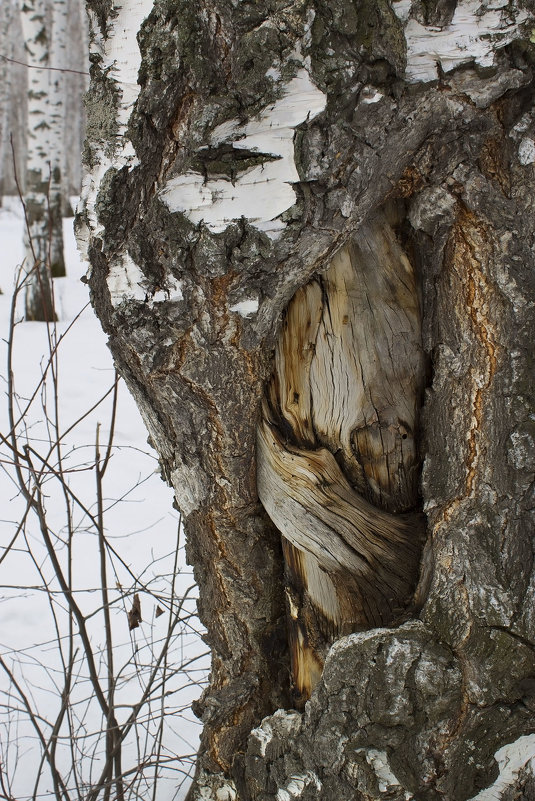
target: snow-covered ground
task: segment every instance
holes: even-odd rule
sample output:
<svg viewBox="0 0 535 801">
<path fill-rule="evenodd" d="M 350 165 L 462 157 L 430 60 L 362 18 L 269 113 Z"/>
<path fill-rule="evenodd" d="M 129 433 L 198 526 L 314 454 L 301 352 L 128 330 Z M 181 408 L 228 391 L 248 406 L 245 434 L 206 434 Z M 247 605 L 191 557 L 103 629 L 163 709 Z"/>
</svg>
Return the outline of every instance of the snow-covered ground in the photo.
<svg viewBox="0 0 535 801">
<path fill-rule="evenodd" d="M 54 280 L 59 319 L 54 336 L 65 334 L 58 348 L 57 366 L 59 431 L 68 432 L 62 439 L 62 452 L 69 485 L 67 497 L 55 475 L 59 453 L 48 444 L 55 439 L 54 387 L 50 379 L 38 392 L 19 427 L 19 448 L 26 444 L 35 450 L 34 467 L 43 469 L 42 457 L 48 453 L 44 489 L 48 529 L 64 573 L 68 576 L 69 518 L 72 526 L 72 593 L 85 617 L 97 666 L 107 693 L 104 614 L 100 579 L 99 538 L 89 516 L 96 513 L 95 443 L 98 422 L 101 454 L 105 454 L 110 425 L 112 395 L 71 429 L 72 425 L 113 385 L 114 371 L 105 336 L 89 307 L 66 330 L 88 301 L 87 288 L 79 279 L 85 270 L 77 254 L 70 220 L 64 221 L 68 277 Z M 70 656 L 67 605 L 45 549 L 36 516 L 32 512 L 10 548 L 26 506 L 17 487 L 10 449 L 0 442 L 0 781 L 0 798 L 8 788 L 15 799 L 54 797 L 52 778 L 38 742 L 37 726 L 48 740 L 61 709 L 65 675 L 62 659 L 68 664 Z M 181 548 L 173 602 L 171 588 L 177 543 L 180 539 L 178 514 L 172 509 L 172 494 L 157 472 L 157 459 L 146 443 L 146 430 L 125 386 L 120 383 L 112 455 L 104 479 L 104 522 L 109 545 L 107 569 L 115 664 L 117 717 L 121 726 L 145 690 L 180 599 L 194 583 Z M 195 590 L 191 588 L 166 658 L 156 674 L 154 699 L 145 704 L 125 741 L 122 769 L 126 773 L 126 798 L 153 798 L 156 753 L 161 755 L 156 801 L 184 798 L 187 782 L 179 788 L 197 747 L 199 727 L 188 706 L 198 695 L 209 664 L 206 649 L 195 632 L 200 626 L 193 615 Z M 70 694 L 72 727 L 76 736 L 73 749 L 66 715 L 58 734 L 57 761 L 73 800 L 84 796 L 86 787 L 101 773 L 104 739 L 96 734 L 103 723 L 94 691 L 87 680 L 87 664 L 80 641 L 76 638 Z M 14 274 L 22 259 L 23 212 L 19 200 L 7 198 L 0 212 L 0 329 L 0 433 L 9 432 L 7 401 L 7 343 Z M 21 411 L 35 391 L 50 354 L 46 324 L 20 322 L 15 329 L 13 349 L 14 386 Z M 140 598 L 143 623 L 130 634 L 127 616 L 137 592 Z M 35 726 L 29 722 L 25 704 L 30 704 L 36 715 Z M 6 669 L 11 670 L 19 689 L 9 680 Z M 77 776 L 67 770 L 74 760 Z M 163 665 L 167 667 L 162 693 Z"/>
</svg>

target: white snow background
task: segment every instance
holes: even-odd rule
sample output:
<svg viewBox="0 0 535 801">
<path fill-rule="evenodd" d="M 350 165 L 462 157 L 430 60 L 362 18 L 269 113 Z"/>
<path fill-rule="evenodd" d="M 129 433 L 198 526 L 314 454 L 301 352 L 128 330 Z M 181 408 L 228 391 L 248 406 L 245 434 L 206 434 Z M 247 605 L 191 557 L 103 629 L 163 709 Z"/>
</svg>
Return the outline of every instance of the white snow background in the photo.
<svg viewBox="0 0 535 801">
<path fill-rule="evenodd" d="M 118 721 L 125 721 L 140 697 L 159 651 L 158 642 L 166 635 L 170 619 L 169 600 L 177 537 L 182 545 L 178 513 L 172 509 L 172 492 L 160 478 L 156 456 L 146 443 L 146 430 L 127 388 L 120 383 L 113 452 L 104 481 L 106 536 L 127 567 L 114 556 L 107 567 L 116 672 L 121 671 L 116 693 Z M 197 632 L 200 624 L 196 618 L 192 575 L 181 546 L 175 591 L 178 597 L 191 591 L 169 653 L 162 719 L 160 698 L 144 709 L 124 744 L 123 771 L 131 771 L 126 778 L 126 798 L 153 798 L 156 752 L 162 723 L 161 764 L 155 799 L 184 799 L 200 729 L 190 709 L 191 701 L 199 696 L 210 663 Z M 39 567 L 54 591 L 59 589 L 44 549 L 37 519 L 29 513 L 28 524 L 0 564 L 0 653 L 40 716 L 40 725 L 46 736 L 61 707 L 63 679 L 55 626 Z M 58 348 L 59 416 L 61 430 L 65 431 L 107 391 L 114 381 L 114 369 L 105 336 L 90 307 L 85 309 Z M 20 698 L 4 671 L 0 669 L 0 768 L 14 798 L 20 801 L 30 798 L 53 798 L 53 783 L 46 763 L 40 766 L 41 750 Z M 76 658 L 71 696 L 78 739 L 73 752 L 65 723 L 58 739 L 58 765 L 65 771 L 75 754 L 79 786 L 69 777 L 70 798 L 75 799 L 101 773 L 104 738 L 97 735 L 103 721 L 87 680 L 86 663 L 80 650 Z M 104 622 L 99 584 L 98 537 L 81 510 L 75 507 L 72 570 L 76 598 L 88 620 L 89 631 L 105 686 Z M 0 432 L 7 433 L 6 367 L 9 314 L 16 268 L 22 261 L 23 211 L 19 199 L 6 198 L 0 213 L 0 323 Z M 96 426 L 100 423 L 101 454 L 106 450 L 112 395 L 64 438 L 63 445 L 70 485 L 92 512 L 96 509 L 95 473 L 89 468 L 95 459 Z M 21 405 L 35 391 L 49 352 L 45 323 L 21 322 L 15 328 L 13 371 Z M 75 245 L 71 218 L 64 220 L 67 277 L 53 281 L 58 312 L 57 335 L 61 335 L 88 301 L 87 287 L 79 280 L 85 271 Z M 14 481 L 7 448 L 0 446 L 0 559 L 13 536 L 26 506 Z M 50 477 L 45 486 L 47 514 L 58 554 L 65 564 L 66 515 L 63 494 L 57 481 Z M 30 444 L 44 453 L 49 446 L 42 404 L 42 393 L 38 393 L 25 423 Z M 139 593 L 143 623 L 130 634 L 127 617 L 135 592 Z M 67 636 L 66 603 L 58 591 L 55 597 L 60 637 Z M 53 393 L 49 383 L 45 392 L 50 416 L 53 412 Z M 140 771 L 136 768 L 145 759 L 148 764 Z M 157 605 L 165 612 L 156 618 Z"/>
</svg>

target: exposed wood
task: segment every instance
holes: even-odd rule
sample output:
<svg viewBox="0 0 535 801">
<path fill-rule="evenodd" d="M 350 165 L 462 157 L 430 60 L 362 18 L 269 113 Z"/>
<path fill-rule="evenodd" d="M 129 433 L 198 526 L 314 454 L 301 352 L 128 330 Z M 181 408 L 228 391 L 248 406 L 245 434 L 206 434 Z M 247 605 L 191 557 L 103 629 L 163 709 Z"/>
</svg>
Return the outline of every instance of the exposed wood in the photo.
<svg viewBox="0 0 535 801">
<path fill-rule="evenodd" d="M 419 295 L 414 271 L 384 213 L 362 228 L 357 237 L 335 255 L 327 272 L 299 290 L 290 303 L 276 350 L 274 374 L 268 388 L 258 435 L 258 484 L 261 501 L 283 537 L 288 587 L 290 640 L 294 682 L 299 697 L 307 697 L 316 682 L 327 646 L 337 637 L 354 630 L 387 625 L 401 618 L 410 602 L 417 577 L 424 525 L 421 514 L 395 514 L 417 507 L 419 463 L 416 438 L 424 375 L 421 344 Z"/>
</svg>

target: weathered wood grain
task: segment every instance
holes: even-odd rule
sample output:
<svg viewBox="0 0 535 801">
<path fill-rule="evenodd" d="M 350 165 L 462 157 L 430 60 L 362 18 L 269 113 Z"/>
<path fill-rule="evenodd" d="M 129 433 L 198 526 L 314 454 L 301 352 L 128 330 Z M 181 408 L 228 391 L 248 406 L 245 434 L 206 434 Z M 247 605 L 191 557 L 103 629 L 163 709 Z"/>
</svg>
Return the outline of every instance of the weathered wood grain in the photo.
<svg viewBox="0 0 535 801">
<path fill-rule="evenodd" d="M 337 637 L 349 631 L 387 625 L 400 618 L 410 602 L 417 577 L 424 523 L 420 513 L 399 514 L 417 507 L 419 462 L 416 437 L 424 376 L 424 365 L 421 345 L 419 295 L 414 271 L 385 214 L 379 214 L 334 256 L 327 271 L 300 289 L 290 303 L 276 349 L 274 373 L 266 392 L 258 434 L 258 485 L 261 502 L 285 539 L 291 649 L 297 693 L 306 697 L 315 683 L 326 647 Z"/>
</svg>

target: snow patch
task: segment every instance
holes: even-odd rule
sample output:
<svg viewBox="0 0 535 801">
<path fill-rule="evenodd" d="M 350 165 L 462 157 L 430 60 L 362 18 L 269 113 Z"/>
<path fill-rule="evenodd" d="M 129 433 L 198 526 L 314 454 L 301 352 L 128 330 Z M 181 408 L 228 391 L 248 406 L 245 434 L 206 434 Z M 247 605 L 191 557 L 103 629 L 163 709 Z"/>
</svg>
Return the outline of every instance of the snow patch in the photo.
<svg viewBox="0 0 535 801">
<path fill-rule="evenodd" d="M 374 641 L 378 636 L 378 631 L 373 629 L 366 631 L 353 633 L 341 638 L 333 643 L 329 650 L 327 660 L 338 659 L 347 649 L 351 649 L 361 643 L 364 643 L 369 640 Z M 401 636 L 422 630 L 422 625 L 420 621 L 413 620 L 408 622 L 398 629 L 390 629 L 386 628 L 380 630 L 380 635 L 392 634 L 397 636 Z M 395 640 L 390 646 L 390 653 L 394 652 L 403 653 L 407 651 L 409 643 L 401 642 Z"/>
<path fill-rule="evenodd" d="M 326 96 L 313 84 L 307 71 L 302 68 L 285 87 L 283 97 L 261 113 L 258 118 L 243 125 L 236 120 L 226 122 L 216 128 L 211 137 L 212 146 L 228 141 L 235 148 L 273 156 L 275 160 L 243 170 L 233 182 L 223 179 L 206 180 L 202 174 L 190 171 L 169 180 L 160 192 L 160 196 L 171 212 L 181 212 L 194 224 L 204 223 L 213 233 L 221 233 L 232 222 L 243 217 L 260 230 L 277 234 L 286 225 L 276 218 L 295 204 L 296 196 L 292 184 L 299 181 L 294 155 L 294 131 L 297 126 L 321 113 L 326 106 Z"/>
<path fill-rule="evenodd" d="M 428 82 L 438 79 L 437 63 L 447 73 L 462 64 L 473 61 L 483 67 L 493 66 L 495 49 L 505 47 L 519 35 L 519 26 L 529 18 L 527 12 L 521 11 L 514 16 L 502 7 L 503 3 L 484 3 L 479 0 L 465 0 L 457 6 L 452 22 L 443 29 L 422 25 L 414 19 L 409 20 L 405 29 L 407 45 L 407 64 L 406 77 L 411 82 Z M 407 7 L 403 6 L 404 14 Z"/>
<path fill-rule="evenodd" d="M 512 132 L 519 134 L 525 132 L 532 122 L 531 115 L 529 114 L 524 114 L 512 129 Z"/>
<path fill-rule="evenodd" d="M 249 317 L 258 311 L 259 305 L 259 301 L 258 297 L 238 302 L 228 309 L 232 312 L 237 313 L 244 317 Z"/>
<path fill-rule="evenodd" d="M 515 741 L 504 746 L 495 752 L 495 758 L 499 766 L 499 775 L 495 782 L 490 786 L 482 790 L 469 801 L 498 801 L 502 796 L 504 790 L 513 785 L 520 771 L 528 765 L 533 772 L 535 768 L 535 734 L 530 734 L 519 738 Z"/>
<path fill-rule="evenodd" d="M 172 493 L 158 473 L 156 454 L 146 446 L 147 432 L 133 398 L 121 380 L 119 386 L 115 443 L 105 478 L 106 521 L 117 555 L 110 601 L 116 610 L 123 609 L 120 597 L 130 591 L 132 576 L 143 576 L 151 592 L 140 596 L 145 620 L 138 631 L 147 633 L 137 640 L 140 658 L 150 665 L 153 652 L 149 645 L 167 631 L 166 617 L 153 618 L 157 596 L 167 597 L 177 538 L 178 519 L 171 507 Z M 59 361 L 59 420 L 65 436 L 63 456 L 71 490 L 89 510 L 95 501 L 95 473 L 89 468 L 94 459 L 96 426 L 100 420 L 102 442 L 107 442 L 111 397 L 81 418 L 111 387 L 115 374 L 106 336 L 93 310 L 87 307 L 87 288 L 80 280 L 87 265 L 81 265 L 72 230 L 72 219 L 63 219 L 63 229 L 67 275 L 54 281 L 56 301 L 61 311 L 55 338 L 61 340 L 56 356 Z M 51 645 L 57 634 L 52 616 L 47 616 L 36 566 L 46 562 L 43 545 L 29 516 L 27 533 L 36 549 L 35 565 L 26 549 L 13 549 L 6 558 L 2 596 L 2 650 L 23 654 L 24 683 L 44 720 L 56 719 L 59 700 L 57 678 L 63 675 L 59 652 Z M 177 662 L 186 665 L 186 674 L 173 673 L 173 696 L 165 699 L 177 725 L 165 729 L 162 747 L 174 755 L 177 770 L 189 771 L 192 753 L 197 750 L 200 725 L 187 710 L 201 688 L 191 680 L 192 674 L 202 684 L 209 667 L 208 658 L 199 656 L 207 650 L 194 633 L 201 625 L 190 616 L 176 644 Z M 0 239 L 4 256 L 0 264 L 0 321 L 2 328 L 0 363 L 5 364 L 13 278 L 23 258 L 24 215 L 18 198 L 4 198 L 0 213 Z M 100 575 L 98 548 L 82 514 L 72 513 L 77 532 L 73 538 L 73 583 L 78 601 L 86 613 L 91 640 L 101 642 L 100 606 L 93 590 Z M 22 322 L 16 326 L 14 348 L 15 387 L 22 398 L 31 398 L 49 358 L 49 344 L 44 323 Z M 17 725 L 22 749 L 12 736 L 13 752 L 2 767 L 10 771 L 12 798 L 32 798 L 42 752 L 22 716 Z M 25 512 L 25 501 L 15 494 L 6 462 L 0 476 L 0 496 L 3 513 L 0 523 L 0 543 L 8 543 Z M 38 394 L 25 422 L 27 432 L 39 449 L 46 448 L 50 428 L 40 403 L 46 396 Z M 51 479 L 46 481 L 48 523 L 55 532 L 65 531 L 66 521 L 62 489 Z M 111 615 L 118 665 L 132 665 L 133 647 L 126 632 L 123 612 Z M 182 614 L 193 614 L 195 593 L 189 594 L 194 580 L 181 552 L 175 587 L 177 596 L 187 598 Z M 131 704 L 137 699 L 143 674 L 133 670 L 123 672 L 117 703 Z M 158 779 L 159 797 L 185 799 L 187 780 L 177 792 L 177 780 L 172 771 Z M 135 731 L 124 742 L 125 768 L 140 763 Z M 88 732 L 100 729 L 102 712 L 90 702 L 84 712 Z M 75 668 L 78 689 L 73 688 L 73 701 L 83 696 L 86 673 L 80 661 Z M 5 399 L 0 406 L 0 430 L 10 430 Z M 68 637 L 68 622 L 58 605 L 60 635 Z M 57 759 L 63 770 L 67 751 L 58 743 Z M 27 590 L 6 587 L 10 578 Z M 3 733 L 8 713 L 4 708 L 0 719 Z M 10 743 L 1 733 L 4 756 Z M 156 442 L 159 432 L 152 427 L 151 438 Z M 0 685 L 5 695 L 8 685 L 1 679 Z M 41 796 L 51 797 L 44 784 Z"/>
<path fill-rule="evenodd" d="M 518 150 L 518 155 L 520 163 L 524 166 L 535 162 L 535 143 L 533 139 L 526 137 L 521 140 Z"/>
<path fill-rule="evenodd" d="M 268 69 L 266 73 L 266 77 L 270 78 L 274 83 L 276 83 L 280 80 L 281 74 L 280 70 L 276 67 L 272 67 Z"/>
</svg>

